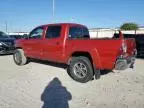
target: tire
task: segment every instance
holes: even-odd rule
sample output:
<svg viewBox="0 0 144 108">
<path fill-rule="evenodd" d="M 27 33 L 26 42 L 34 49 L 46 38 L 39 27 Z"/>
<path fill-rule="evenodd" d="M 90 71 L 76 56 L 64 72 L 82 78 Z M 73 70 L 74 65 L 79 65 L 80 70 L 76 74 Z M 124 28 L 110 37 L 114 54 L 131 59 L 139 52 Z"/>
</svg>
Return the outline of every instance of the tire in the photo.
<svg viewBox="0 0 144 108">
<path fill-rule="evenodd" d="M 21 49 L 17 49 L 14 51 L 13 58 L 15 63 L 20 66 L 25 65 L 27 62 L 27 58 L 24 54 L 24 51 Z"/>
<path fill-rule="evenodd" d="M 77 57 L 72 57 L 72 58 L 69 65 L 68 69 L 68 73 L 72 79 L 75 79 L 73 80 L 77 81 L 81 83 L 85 83 L 88 82 L 88 81 L 93 79 L 94 74 L 91 62 L 90 61 L 87 57 L 81 56 Z"/>
</svg>

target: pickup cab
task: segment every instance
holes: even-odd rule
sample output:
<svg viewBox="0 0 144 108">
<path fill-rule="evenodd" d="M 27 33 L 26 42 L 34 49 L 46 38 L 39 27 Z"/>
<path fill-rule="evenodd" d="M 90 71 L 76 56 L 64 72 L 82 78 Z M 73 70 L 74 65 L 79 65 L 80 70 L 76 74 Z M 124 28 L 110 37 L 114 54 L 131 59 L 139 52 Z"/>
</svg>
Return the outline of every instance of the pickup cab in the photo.
<svg viewBox="0 0 144 108">
<path fill-rule="evenodd" d="M 52 61 L 52 62 L 61 63 L 67 64 L 67 69 L 68 73 L 71 77 L 73 79 L 76 81 L 83 83 L 87 82 L 95 78 L 97 79 L 100 78 L 100 74 L 101 70 L 112 70 L 114 69 L 119 70 L 123 70 L 130 67 L 132 68 L 134 64 L 136 47 L 134 39 L 124 39 L 122 34 L 123 33 L 119 32 L 120 38 L 113 39 L 104 39 L 106 38 L 98 39 L 90 39 L 89 32 L 86 26 L 80 24 L 70 23 L 58 23 L 54 24 L 50 24 L 39 26 L 32 30 L 29 35 L 28 38 L 24 39 L 16 40 L 15 45 L 15 51 L 13 55 L 14 61 L 17 65 L 23 65 L 27 63 L 29 57 L 30 58 Z"/>
</svg>

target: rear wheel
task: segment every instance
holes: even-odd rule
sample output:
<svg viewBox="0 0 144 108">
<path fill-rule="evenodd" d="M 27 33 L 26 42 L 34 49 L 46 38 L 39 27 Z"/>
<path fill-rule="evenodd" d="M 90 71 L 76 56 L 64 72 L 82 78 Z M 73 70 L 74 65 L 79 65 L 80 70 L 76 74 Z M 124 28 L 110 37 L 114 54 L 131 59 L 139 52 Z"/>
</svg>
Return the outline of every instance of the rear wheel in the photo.
<svg viewBox="0 0 144 108">
<path fill-rule="evenodd" d="M 79 82 L 84 83 L 88 82 L 88 81 L 93 79 L 93 70 L 92 65 L 90 61 L 87 57 L 80 56 L 78 57 L 73 57 L 70 63 L 68 70 L 69 74 L 74 80 Z"/>
<path fill-rule="evenodd" d="M 18 65 L 25 65 L 27 62 L 27 58 L 24 54 L 24 51 L 21 49 L 16 49 L 14 52 L 13 56 L 14 62 Z"/>
</svg>

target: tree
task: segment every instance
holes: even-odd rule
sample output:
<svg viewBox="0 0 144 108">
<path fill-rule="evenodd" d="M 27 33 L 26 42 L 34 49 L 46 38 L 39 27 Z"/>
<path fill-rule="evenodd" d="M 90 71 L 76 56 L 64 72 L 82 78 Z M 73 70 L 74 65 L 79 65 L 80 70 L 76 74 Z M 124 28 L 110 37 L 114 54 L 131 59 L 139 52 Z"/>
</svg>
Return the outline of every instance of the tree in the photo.
<svg viewBox="0 0 144 108">
<path fill-rule="evenodd" d="M 123 23 L 125 24 L 121 25 L 120 29 L 123 30 L 136 30 L 140 27 L 136 24 L 134 23 Z"/>
</svg>

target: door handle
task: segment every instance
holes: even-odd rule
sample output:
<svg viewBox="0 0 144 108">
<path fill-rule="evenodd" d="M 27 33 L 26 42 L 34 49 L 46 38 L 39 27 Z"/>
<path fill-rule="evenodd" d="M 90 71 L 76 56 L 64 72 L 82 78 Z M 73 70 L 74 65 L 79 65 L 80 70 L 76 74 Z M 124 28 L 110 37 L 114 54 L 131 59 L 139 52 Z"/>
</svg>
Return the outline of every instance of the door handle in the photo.
<svg viewBox="0 0 144 108">
<path fill-rule="evenodd" d="M 57 42 L 56 41 L 56 45 L 59 45 L 61 43 Z"/>
<path fill-rule="evenodd" d="M 33 48 L 27 48 L 27 50 L 31 50 Z"/>
</svg>

